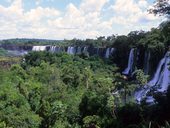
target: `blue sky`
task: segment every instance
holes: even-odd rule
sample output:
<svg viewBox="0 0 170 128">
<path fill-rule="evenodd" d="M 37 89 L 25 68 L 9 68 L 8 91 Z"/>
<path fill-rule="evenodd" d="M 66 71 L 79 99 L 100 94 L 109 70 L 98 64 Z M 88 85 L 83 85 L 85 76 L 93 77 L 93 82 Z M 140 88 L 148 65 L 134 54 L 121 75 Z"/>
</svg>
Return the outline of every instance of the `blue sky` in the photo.
<svg viewBox="0 0 170 128">
<path fill-rule="evenodd" d="M 136 30 L 143 30 L 148 31 L 153 27 L 157 27 L 162 20 L 160 17 L 156 17 L 152 14 L 148 14 L 147 9 L 153 5 L 154 0 L 1 0 L 0 3 L 0 39 L 13 38 L 35 38 L 58 39 L 68 39 L 77 38 L 81 39 L 90 38 L 95 38 L 101 36 L 108 36 L 114 34 L 127 34 L 131 31 Z"/>
</svg>

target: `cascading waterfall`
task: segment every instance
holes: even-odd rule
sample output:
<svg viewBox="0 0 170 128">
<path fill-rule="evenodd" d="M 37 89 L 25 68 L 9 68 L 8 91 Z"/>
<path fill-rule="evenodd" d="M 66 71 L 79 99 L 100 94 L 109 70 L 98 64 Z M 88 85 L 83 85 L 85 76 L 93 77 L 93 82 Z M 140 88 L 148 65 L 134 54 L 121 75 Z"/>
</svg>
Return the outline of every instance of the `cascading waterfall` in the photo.
<svg viewBox="0 0 170 128">
<path fill-rule="evenodd" d="M 54 53 L 54 52 L 58 53 L 62 51 L 60 47 L 56 46 L 50 46 L 50 50 L 49 51 Z"/>
<path fill-rule="evenodd" d="M 145 97 L 150 100 L 147 100 L 151 102 L 152 102 L 154 97 L 150 96 L 147 97 L 148 92 L 151 91 L 152 88 L 154 88 L 159 92 L 163 92 L 167 90 L 170 85 L 170 74 L 169 65 L 168 65 L 170 62 L 170 52 L 167 52 L 163 59 L 160 60 L 162 61 L 160 61 L 157 69 L 154 75 L 153 79 L 150 80 L 147 85 L 144 86 L 144 89 L 141 90 L 135 93 L 135 97 L 138 102 L 139 102 Z"/>
<path fill-rule="evenodd" d="M 150 51 L 147 52 L 146 50 L 145 54 L 144 65 L 144 72 L 146 76 L 149 72 L 150 58 Z"/>
<path fill-rule="evenodd" d="M 115 50 L 115 48 L 111 48 L 110 54 L 111 53 L 112 54 Z"/>
<path fill-rule="evenodd" d="M 51 52 L 55 52 L 56 48 L 56 46 L 50 46 L 50 50 Z"/>
<path fill-rule="evenodd" d="M 33 46 L 32 51 L 45 51 L 46 50 L 46 46 Z"/>
<path fill-rule="evenodd" d="M 105 58 L 109 58 L 110 54 L 110 48 L 107 48 L 105 56 Z"/>
<path fill-rule="evenodd" d="M 87 50 L 89 49 L 86 47 L 84 47 L 83 52 L 84 53 L 89 52 Z"/>
<path fill-rule="evenodd" d="M 163 70 L 161 73 L 161 75 L 157 84 L 158 86 L 158 90 L 159 92 L 163 92 L 167 90 L 169 85 L 170 85 L 170 68 L 169 70 L 170 64 L 169 66 L 170 62 L 170 52 L 168 52 L 165 56 L 165 60 Z"/>
<path fill-rule="evenodd" d="M 81 50 L 83 48 L 79 47 L 78 46 L 76 54 L 81 54 L 82 53 Z"/>
<path fill-rule="evenodd" d="M 161 58 L 161 61 L 160 61 L 157 69 L 152 80 L 148 82 L 147 86 L 148 84 L 150 88 L 151 87 L 155 85 L 156 85 L 156 84 L 158 81 L 160 77 L 162 68 L 165 62 L 165 56 L 162 60 Z"/>
<path fill-rule="evenodd" d="M 67 52 L 69 54 L 70 54 L 74 55 L 76 51 L 75 47 L 68 47 Z"/>
<path fill-rule="evenodd" d="M 134 58 L 134 49 L 132 48 L 129 55 L 128 66 L 122 73 L 122 74 L 127 75 L 131 74 L 133 70 Z"/>
<path fill-rule="evenodd" d="M 113 48 L 107 48 L 105 55 L 105 58 L 109 58 L 112 53 L 113 53 L 115 49 Z"/>
<path fill-rule="evenodd" d="M 56 51 L 57 53 L 62 52 L 62 48 L 60 47 L 56 47 Z"/>
</svg>

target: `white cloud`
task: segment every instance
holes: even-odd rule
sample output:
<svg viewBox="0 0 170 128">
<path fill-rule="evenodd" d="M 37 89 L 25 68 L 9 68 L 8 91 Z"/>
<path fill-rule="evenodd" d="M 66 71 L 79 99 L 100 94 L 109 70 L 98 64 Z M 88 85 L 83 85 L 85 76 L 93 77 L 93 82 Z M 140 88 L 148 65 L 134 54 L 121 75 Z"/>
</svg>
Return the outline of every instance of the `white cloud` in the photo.
<svg viewBox="0 0 170 128">
<path fill-rule="evenodd" d="M 137 4 L 134 3 L 134 0 L 116 0 L 114 5 L 111 6 L 112 9 L 118 14 L 122 14 L 123 13 L 125 15 L 133 14 L 141 12 L 140 11 L 140 9 Z"/>
<path fill-rule="evenodd" d="M 109 0 L 83 0 L 80 6 L 80 9 L 85 13 L 93 12 L 97 12 L 101 11 L 101 10 L 103 7 L 108 1 Z"/>
<path fill-rule="evenodd" d="M 118 32 L 126 33 L 129 31 L 134 30 L 134 28 L 151 28 L 153 21 L 155 25 L 157 19 L 152 15 L 143 10 L 149 6 L 146 0 L 139 0 L 137 3 L 133 0 L 115 0 L 114 4 L 108 7 L 104 5 L 109 5 L 109 0 L 83 0 L 79 6 L 75 6 L 73 3 L 68 4 L 63 12 L 60 11 L 55 8 L 47 7 L 41 7 L 40 4 L 43 1 L 54 2 L 54 0 L 36 0 L 37 7 L 29 10 L 30 11 L 25 11 L 23 7 L 23 0 L 13 0 L 9 7 L 5 7 L 0 4 L 0 22 L 1 26 L 0 31 L 0 38 L 17 38 L 15 37 L 22 38 L 20 37 L 29 38 L 40 38 L 61 39 L 68 38 L 70 39 L 75 37 L 78 38 L 94 38 L 100 36 L 107 35 L 105 36 L 111 35 Z M 113 14 L 112 17 L 104 19 L 103 16 L 108 13 Z M 106 10 L 104 15 L 102 12 L 104 8 L 111 8 L 111 11 Z M 114 29 L 119 27 L 119 26 L 124 29 Z"/>
<path fill-rule="evenodd" d="M 57 10 L 53 8 L 46 8 L 38 7 L 35 9 L 31 9 L 28 13 L 27 11 L 24 15 L 26 19 L 27 18 L 29 20 L 34 21 L 41 20 L 41 18 L 54 18 L 58 16 L 59 16 L 60 12 Z"/>
<path fill-rule="evenodd" d="M 105 35 L 109 35 L 108 32 L 110 32 L 112 27 L 111 28 L 112 24 L 110 21 L 102 21 L 100 17 L 101 11 L 103 7 L 108 1 L 109 0 L 84 0 L 79 7 L 76 7 L 74 4 L 70 3 L 66 8 L 66 12 L 65 10 L 64 16 L 62 16 L 53 20 L 48 20 L 48 24 L 52 31 L 60 34 L 56 35 L 62 38 L 75 38 L 73 37 L 80 38 L 95 38 L 96 36 Z M 98 3 L 97 5 L 95 4 Z"/>
<path fill-rule="evenodd" d="M 134 0 L 116 0 L 114 5 L 112 5 L 109 7 L 113 10 L 115 15 L 112 18 L 113 23 L 115 23 L 119 25 L 129 26 L 132 28 L 128 28 L 129 31 L 133 29 L 135 25 L 136 26 L 140 26 L 142 28 L 143 26 L 147 26 L 149 28 L 154 27 L 149 23 L 151 23 L 155 24 L 158 19 L 158 17 L 156 17 L 152 14 L 149 14 L 147 11 L 147 9 L 149 6 L 148 2 L 145 0 L 140 0 L 137 2 Z"/>
<path fill-rule="evenodd" d="M 147 0 L 139 0 L 138 4 L 140 6 L 138 7 L 144 8 L 148 7 L 149 4 L 148 4 Z"/>
</svg>

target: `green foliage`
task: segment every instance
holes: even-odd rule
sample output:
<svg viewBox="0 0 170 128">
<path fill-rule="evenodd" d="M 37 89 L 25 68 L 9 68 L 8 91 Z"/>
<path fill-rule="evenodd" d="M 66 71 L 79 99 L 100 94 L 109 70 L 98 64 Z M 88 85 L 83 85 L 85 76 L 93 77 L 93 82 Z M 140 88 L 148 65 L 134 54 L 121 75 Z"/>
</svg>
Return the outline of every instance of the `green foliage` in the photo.
<svg viewBox="0 0 170 128">
<path fill-rule="evenodd" d="M 99 127 L 100 125 L 100 118 L 98 116 L 92 115 L 94 116 L 86 116 L 83 120 L 84 125 L 82 126 L 85 128 L 92 128 L 90 127 L 101 128 Z"/>
<path fill-rule="evenodd" d="M 2 48 L 0 48 L 0 56 L 4 56 L 7 55 L 7 51 Z"/>
<path fill-rule="evenodd" d="M 93 57 L 83 59 L 78 56 L 73 56 L 61 53 L 62 54 L 51 54 L 47 52 L 32 52 L 25 56 L 25 61 L 20 64 L 22 65 L 17 64 L 12 66 L 9 71 L 7 70 L 0 72 L 1 77 L 2 79 L 0 95 L 1 99 L 0 120 L 5 123 L 1 125 L 8 127 L 18 127 L 22 126 L 27 127 L 42 127 L 46 128 L 59 127 L 75 127 L 79 128 L 81 123 L 85 117 L 80 116 L 82 112 L 79 108 L 82 103 L 84 95 L 92 94 L 89 100 L 89 105 L 93 108 L 88 110 L 94 113 L 94 109 L 98 109 L 96 113 L 99 118 L 100 114 L 105 119 L 100 118 L 102 127 L 106 121 L 111 125 L 111 120 L 107 120 L 107 116 L 112 117 L 113 104 L 111 100 L 111 89 L 113 88 L 112 79 L 114 73 L 118 69 L 111 65 L 107 64 L 102 60 L 98 58 L 96 59 Z M 85 124 L 91 123 L 85 120 Z M 105 111 L 109 114 L 104 115 Z"/>
<path fill-rule="evenodd" d="M 35 52 L 31 52 L 24 56 L 25 60 L 19 64 L 12 65 L 11 68 L 0 68 L 0 127 L 10 128 L 8 127 L 41 128 L 78 128 L 82 127 L 87 128 L 105 128 L 144 127 L 148 127 L 148 123 L 152 121 L 150 127 L 164 126 L 169 127 L 168 123 L 165 124 L 165 121 L 169 121 L 170 117 L 169 105 L 170 101 L 170 88 L 166 94 L 159 94 L 154 95 L 157 104 L 148 106 L 144 104 L 139 105 L 131 102 L 131 96 L 138 85 L 145 85 L 147 82 L 148 76 L 144 75 L 142 67 L 134 73 L 136 77 L 130 79 L 118 73 L 126 67 L 130 49 L 133 48 L 139 48 L 142 52 L 149 51 L 151 52 L 150 65 L 153 69 L 156 67 L 158 62 L 168 47 L 169 43 L 169 21 L 165 24 L 162 24 L 159 29 L 153 29 L 149 32 L 137 31 L 130 32 L 127 36 L 121 36 L 99 37 L 96 39 L 77 40 L 79 39 L 65 40 L 62 46 L 74 45 L 78 46 L 101 47 L 111 46 L 116 48 L 115 54 L 111 55 L 111 60 L 105 60 L 95 56 L 90 57 L 88 53 L 84 53 L 80 55 L 69 55 L 65 53 Z M 13 40 L 0 42 L 3 44 L 16 42 Z M 32 44 L 46 44 L 47 42 L 43 43 L 41 42 L 32 42 Z M 18 45 L 22 45 L 19 39 Z M 116 64 L 121 68 L 116 68 Z M 27 40 L 25 43 L 29 45 Z M 0 49 L 0 53 L 4 50 Z M 56 45 L 56 42 L 51 43 Z M 17 58 L 17 63 L 20 61 Z"/>
<path fill-rule="evenodd" d="M 155 0 L 156 4 L 154 4 L 153 8 L 149 10 L 149 12 L 154 14 L 157 15 L 162 15 L 169 16 L 170 12 L 170 5 L 169 0 L 156 0 L 156 2 Z"/>
<path fill-rule="evenodd" d="M 137 82 L 141 85 L 146 85 L 148 81 L 148 75 L 145 75 L 143 71 L 141 70 L 137 70 L 135 71 L 136 75 L 136 78 Z"/>
<path fill-rule="evenodd" d="M 39 126 L 41 119 L 40 117 L 33 112 L 32 112 L 28 103 L 25 99 L 19 92 L 15 87 L 8 85 L 1 85 L 0 95 L 1 99 L 0 104 L 0 119 L 5 122 L 7 126 L 18 127 L 35 127 L 35 128 Z"/>
</svg>

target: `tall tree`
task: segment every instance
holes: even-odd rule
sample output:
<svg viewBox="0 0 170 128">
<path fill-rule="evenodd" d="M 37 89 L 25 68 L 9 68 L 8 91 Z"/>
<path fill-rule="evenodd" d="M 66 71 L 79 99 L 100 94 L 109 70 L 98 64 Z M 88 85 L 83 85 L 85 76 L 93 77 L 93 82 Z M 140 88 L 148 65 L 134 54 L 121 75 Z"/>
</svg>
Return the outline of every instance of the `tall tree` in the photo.
<svg viewBox="0 0 170 128">
<path fill-rule="evenodd" d="M 170 18 L 170 1 L 168 0 L 156 0 L 154 6 L 153 4 L 153 8 L 150 9 L 149 12 L 155 14 L 155 15 L 159 15 L 168 16 L 166 17 Z"/>
</svg>

